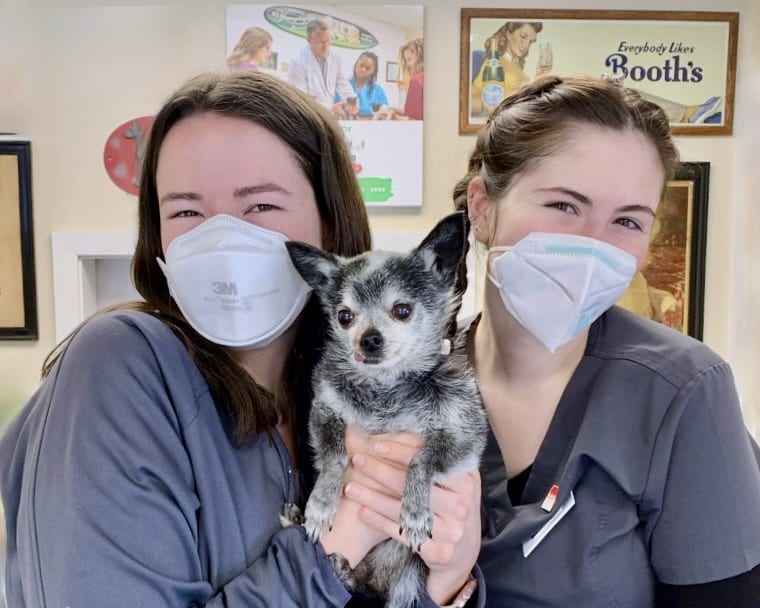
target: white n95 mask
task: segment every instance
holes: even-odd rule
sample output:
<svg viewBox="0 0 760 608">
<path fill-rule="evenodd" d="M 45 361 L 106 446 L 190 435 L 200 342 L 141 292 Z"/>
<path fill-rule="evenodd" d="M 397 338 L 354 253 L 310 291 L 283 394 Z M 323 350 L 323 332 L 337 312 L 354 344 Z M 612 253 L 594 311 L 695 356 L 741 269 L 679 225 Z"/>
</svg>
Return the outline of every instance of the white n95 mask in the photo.
<svg viewBox="0 0 760 608">
<path fill-rule="evenodd" d="M 284 244 L 288 239 L 285 235 L 261 228 L 227 214 L 218 214 L 170 242 L 165 255 L 166 261 L 157 260 L 167 279 L 170 293 L 188 322 L 200 335 L 217 344 L 238 348 L 261 348 L 272 342 L 289 328 L 303 309 L 311 291 L 293 265 Z"/>
<path fill-rule="evenodd" d="M 588 327 L 620 298 L 627 289 L 637 269 L 637 261 L 634 255 L 607 243 L 578 235 L 536 232 L 529 234 L 511 247 L 493 247 L 488 252 L 505 252 L 493 259 L 489 267 L 488 277 L 499 290 L 503 303 L 512 316 L 543 344 L 552 353 Z"/>
</svg>

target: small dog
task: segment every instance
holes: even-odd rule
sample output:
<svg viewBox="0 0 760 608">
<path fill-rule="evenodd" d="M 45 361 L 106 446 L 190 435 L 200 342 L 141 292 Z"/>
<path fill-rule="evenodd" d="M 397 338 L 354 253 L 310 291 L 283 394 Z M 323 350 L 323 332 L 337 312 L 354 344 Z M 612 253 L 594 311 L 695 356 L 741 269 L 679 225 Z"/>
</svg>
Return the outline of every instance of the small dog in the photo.
<svg viewBox="0 0 760 608">
<path fill-rule="evenodd" d="M 486 417 L 472 371 L 463 355 L 448 355 L 447 329 L 462 296 L 455 291 L 457 268 L 463 261 L 466 241 L 464 217 L 460 212 L 446 217 L 408 254 L 373 251 L 345 259 L 292 240 L 285 244 L 296 268 L 319 297 L 330 328 L 322 357 L 314 371 L 314 399 L 309 423 L 310 437 L 319 476 L 305 508 L 305 524 L 308 536 L 315 543 L 332 524 L 341 495 L 348 458 L 345 443 L 345 428 L 351 424 L 367 434 L 414 431 L 424 442 L 409 465 L 402 500 L 400 525 L 410 548 L 390 539 L 377 545 L 352 572 L 342 556 L 331 556 L 332 563 L 348 588 L 384 597 L 388 608 L 406 608 L 419 598 L 425 585 L 428 569 L 417 553 L 424 541 L 432 537 L 431 487 L 434 481 L 451 472 L 476 469 L 485 444 Z"/>
</svg>

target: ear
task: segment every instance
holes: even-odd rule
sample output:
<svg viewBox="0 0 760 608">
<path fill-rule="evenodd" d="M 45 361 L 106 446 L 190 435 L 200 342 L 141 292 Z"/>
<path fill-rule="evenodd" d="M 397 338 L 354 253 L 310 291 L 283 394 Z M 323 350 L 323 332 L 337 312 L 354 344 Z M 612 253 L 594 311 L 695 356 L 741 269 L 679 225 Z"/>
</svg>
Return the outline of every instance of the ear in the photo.
<svg viewBox="0 0 760 608">
<path fill-rule="evenodd" d="M 457 269 L 464 255 L 466 242 L 465 223 L 465 212 L 457 212 L 446 217 L 437 224 L 414 251 L 417 255 L 421 256 L 428 270 L 432 271 L 445 285 L 453 285 L 457 275 Z"/>
<path fill-rule="evenodd" d="M 299 241 L 287 241 L 285 245 L 296 269 L 306 282 L 316 291 L 328 284 L 337 271 L 339 263 L 337 257 L 320 249 Z"/>
<path fill-rule="evenodd" d="M 482 177 L 477 176 L 470 181 L 467 192 L 468 214 L 472 225 L 471 229 L 474 237 L 477 241 L 487 245 L 491 232 L 490 220 L 493 213 L 490 200 Z"/>
</svg>

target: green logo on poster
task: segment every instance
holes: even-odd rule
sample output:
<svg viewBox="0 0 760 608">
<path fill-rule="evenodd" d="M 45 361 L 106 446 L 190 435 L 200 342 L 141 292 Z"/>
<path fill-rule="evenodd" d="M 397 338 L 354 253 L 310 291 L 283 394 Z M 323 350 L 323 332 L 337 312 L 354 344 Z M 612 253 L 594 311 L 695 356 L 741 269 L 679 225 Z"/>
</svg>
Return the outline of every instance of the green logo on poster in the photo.
<svg viewBox="0 0 760 608">
<path fill-rule="evenodd" d="M 302 38 L 306 38 L 306 29 L 309 22 L 315 19 L 320 19 L 324 21 L 330 26 L 331 36 L 331 44 L 337 47 L 359 50 L 374 48 L 379 42 L 375 36 L 365 29 L 353 23 L 319 12 L 291 6 L 274 6 L 267 8 L 264 12 L 265 19 L 271 24 L 279 29 Z"/>
<path fill-rule="evenodd" d="M 365 202 L 387 202 L 393 197 L 392 182 L 392 178 L 368 177 L 359 177 L 358 180 L 362 195 Z"/>
</svg>

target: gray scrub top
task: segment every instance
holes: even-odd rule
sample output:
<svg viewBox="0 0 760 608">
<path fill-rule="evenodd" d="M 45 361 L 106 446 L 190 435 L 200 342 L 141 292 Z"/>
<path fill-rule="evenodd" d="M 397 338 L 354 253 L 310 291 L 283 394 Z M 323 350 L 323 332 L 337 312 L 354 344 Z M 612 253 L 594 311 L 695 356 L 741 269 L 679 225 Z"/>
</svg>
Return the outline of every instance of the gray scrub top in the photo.
<svg viewBox="0 0 760 608">
<path fill-rule="evenodd" d="M 220 415 L 207 384 L 181 342 L 162 321 L 142 313 L 121 311 L 101 315 L 86 323 L 36 394 L 32 397 L 0 441 L 0 485 L 7 518 L 8 540 L 7 584 L 8 604 L 14 608 L 238 607 L 341 608 L 350 599 L 319 544 L 309 543 L 300 525 L 280 530 L 279 516 L 283 503 L 298 501 L 298 481 L 286 448 L 278 433 L 256 435 L 238 449 L 230 441 L 229 420 Z"/>
<path fill-rule="evenodd" d="M 186 607 L 243 608 L 342 608 L 351 600 L 319 543 L 309 542 L 301 525 L 281 529 L 279 515 L 285 502 L 304 503 L 301 490 L 310 480 L 296 470 L 278 432 L 256 435 L 237 448 L 231 441 L 231 421 L 217 407 L 208 385 L 182 343 L 162 321 L 144 313 L 121 311 L 98 315 L 82 327 L 50 374 L 0 439 L 0 482 L 8 532 L 7 589 L 8 605 L 14 608 Z M 484 607 L 483 583 L 470 606 Z M 308 469 L 305 442 L 300 442 L 302 468 Z M 436 604 L 424 593 L 419 608 L 432 608 Z M 305 418 L 308 402 L 299 402 L 299 415 Z"/>
<path fill-rule="evenodd" d="M 748 571 L 760 562 L 760 473 L 742 417 L 731 371 L 727 363 L 700 342 L 614 306 L 591 327 L 586 352 L 562 397 L 533 466 L 523 494 L 523 504 L 513 507 L 507 495 L 507 476 L 498 445 L 492 433 L 482 462 L 484 539 L 479 561 L 486 582 L 488 607 L 595 607 L 644 608 L 654 605 L 655 581 L 673 584 L 692 584 L 723 579 Z M 572 498 L 575 503 L 525 558 L 523 543 L 538 533 Z M 556 485 L 557 497 L 552 507 L 545 498 Z"/>
</svg>

